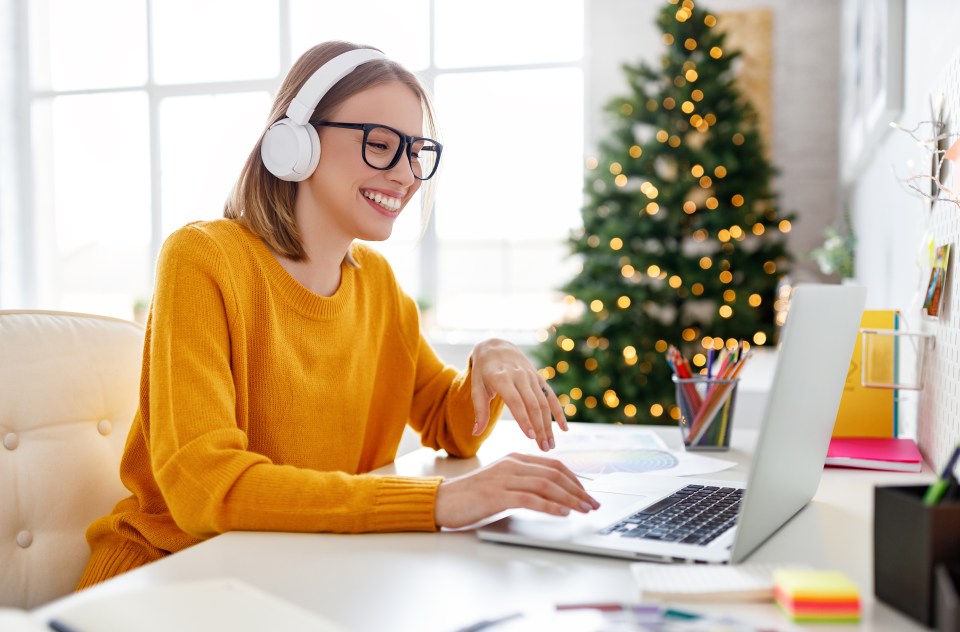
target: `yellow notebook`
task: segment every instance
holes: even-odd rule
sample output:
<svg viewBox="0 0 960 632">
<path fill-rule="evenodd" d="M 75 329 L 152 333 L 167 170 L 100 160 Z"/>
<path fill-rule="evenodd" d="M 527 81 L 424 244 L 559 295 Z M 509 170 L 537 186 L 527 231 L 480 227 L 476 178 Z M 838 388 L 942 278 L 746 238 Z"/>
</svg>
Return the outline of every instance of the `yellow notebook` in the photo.
<svg viewBox="0 0 960 632">
<path fill-rule="evenodd" d="M 862 353 L 862 339 L 858 333 L 833 432 L 833 437 L 895 437 L 897 432 L 897 391 L 893 389 L 867 388 L 862 385 L 861 373 Z M 899 322 L 899 312 L 895 310 L 865 310 L 861 320 L 860 328 L 881 329 L 897 329 Z M 890 362 L 894 362 L 893 353 Z"/>
</svg>

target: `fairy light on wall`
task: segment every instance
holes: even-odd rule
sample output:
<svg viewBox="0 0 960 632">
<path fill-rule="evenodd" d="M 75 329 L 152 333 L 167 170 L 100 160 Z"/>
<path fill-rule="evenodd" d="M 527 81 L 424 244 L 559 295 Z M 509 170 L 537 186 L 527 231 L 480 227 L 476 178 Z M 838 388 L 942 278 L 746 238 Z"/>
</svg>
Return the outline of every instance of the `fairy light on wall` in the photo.
<svg viewBox="0 0 960 632">
<path fill-rule="evenodd" d="M 960 141 L 956 133 L 951 134 L 945 131 L 946 125 L 943 121 L 922 121 L 910 130 L 894 122 L 889 123 L 891 127 L 910 136 L 919 147 L 929 154 L 930 171 L 920 172 L 915 170 L 914 160 L 907 160 L 908 176 L 900 181 L 911 192 L 920 196 L 931 204 L 941 199 L 960 206 L 960 194 L 956 190 L 946 186 L 943 181 L 946 171 L 945 166 L 947 161 L 955 162 L 960 160 Z M 942 105 L 934 107 L 936 111 L 941 111 Z"/>
</svg>

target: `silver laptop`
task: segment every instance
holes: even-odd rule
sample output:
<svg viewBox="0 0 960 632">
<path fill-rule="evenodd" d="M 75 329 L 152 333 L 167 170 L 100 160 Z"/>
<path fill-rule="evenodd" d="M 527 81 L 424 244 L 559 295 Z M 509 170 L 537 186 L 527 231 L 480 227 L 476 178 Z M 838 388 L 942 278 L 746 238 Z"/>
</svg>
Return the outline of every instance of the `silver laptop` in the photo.
<svg viewBox="0 0 960 632">
<path fill-rule="evenodd" d="M 637 560 L 739 563 L 811 501 L 819 482 L 865 304 L 866 288 L 834 285 L 802 285 L 795 288 L 782 336 L 778 360 L 746 485 L 733 481 L 635 475 L 636 489 L 603 492 L 602 478 L 584 483 L 601 505 L 598 511 L 557 518 L 522 509 L 477 529 L 481 540 L 627 558 Z M 673 513 L 706 494 L 720 494 L 729 508 L 727 517 L 711 520 L 718 532 L 711 533 L 707 521 L 691 520 L 694 533 L 658 539 L 659 533 L 638 537 L 633 526 L 643 522 L 654 508 L 671 504 Z"/>
</svg>

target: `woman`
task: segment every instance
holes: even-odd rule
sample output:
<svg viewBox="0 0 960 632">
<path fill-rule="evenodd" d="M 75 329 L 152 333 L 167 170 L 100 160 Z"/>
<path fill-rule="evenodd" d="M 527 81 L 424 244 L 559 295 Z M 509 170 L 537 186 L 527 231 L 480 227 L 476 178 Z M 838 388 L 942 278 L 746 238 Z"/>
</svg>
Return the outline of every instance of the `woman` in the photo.
<svg viewBox="0 0 960 632">
<path fill-rule="evenodd" d="M 320 532 L 380 532 L 464 527 L 508 508 L 526 508 L 560 516 L 599 507 L 568 469 L 552 458 L 515 454 L 457 479 L 409 478 L 364 474 L 393 461 L 406 423 L 420 433 L 423 444 L 464 458 L 475 454 L 505 403 L 524 433 L 546 451 L 554 447 L 552 419 L 567 428 L 558 400 L 521 351 L 502 339 L 478 343 L 464 373 L 443 365 L 421 335 L 415 303 L 401 290 L 384 258 L 354 240 L 377 241 L 389 238 L 395 220 L 423 183 L 435 173 L 443 147 L 423 134 L 435 135 L 431 103 L 416 77 L 375 50 L 332 41 L 309 50 L 295 63 L 277 94 L 268 128 L 246 163 L 221 220 L 190 224 L 171 235 L 162 248 L 145 342 L 139 408 L 121 460 L 121 478 L 132 494 L 87 530 L 92 555 L 79 586 L 83 588 L 228 530 L 270 530 Z"/>
</svg>

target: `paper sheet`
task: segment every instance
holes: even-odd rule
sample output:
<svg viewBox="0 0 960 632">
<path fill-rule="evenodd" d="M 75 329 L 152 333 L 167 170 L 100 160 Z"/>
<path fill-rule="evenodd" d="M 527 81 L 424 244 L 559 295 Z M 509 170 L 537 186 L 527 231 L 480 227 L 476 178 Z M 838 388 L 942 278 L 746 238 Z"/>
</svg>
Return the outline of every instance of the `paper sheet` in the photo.
<svg viewBox="0 0 960 632">
<path fill-rule="evenodd" d="M 623 432 L 622 428 L 610 429 L 599 428 L 594 431 L 573 433 L 559 437 L 557 450 L 548 455 L 561 461 L 580 477 L 589 479 L 613 473 L 651 474 L 663 476 L 696 476 L 720 471 L 734 466 L 736 462 L 683 451 L 671 450 L 653 429 L 631 428 L 629 432 Z"/>
</svg>

